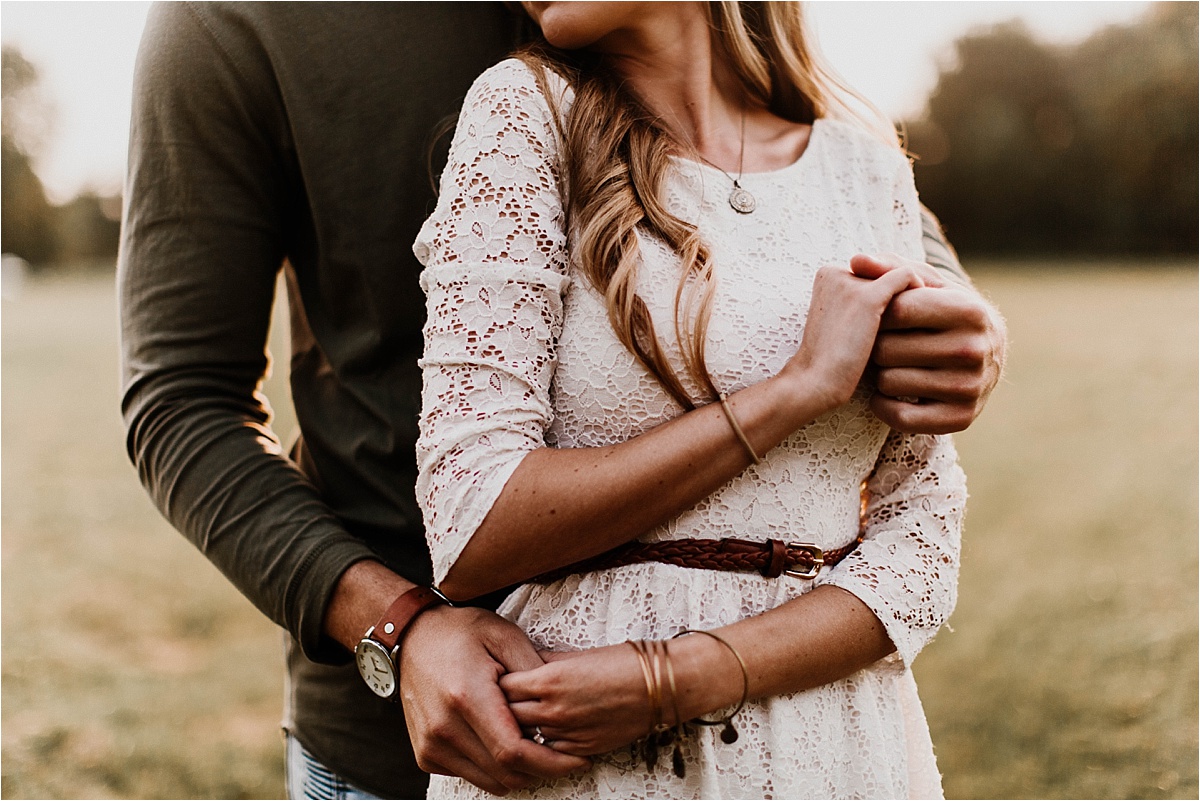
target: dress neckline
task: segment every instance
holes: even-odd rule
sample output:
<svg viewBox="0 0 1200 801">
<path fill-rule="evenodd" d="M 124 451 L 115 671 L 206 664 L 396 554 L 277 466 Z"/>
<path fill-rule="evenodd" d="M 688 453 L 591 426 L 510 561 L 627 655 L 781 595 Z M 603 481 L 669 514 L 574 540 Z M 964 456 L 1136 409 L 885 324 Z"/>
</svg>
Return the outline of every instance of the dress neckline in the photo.
<svg viewBox="0 0 1200 801">
<path fill-rule="evenodd" d="M 818 130 L 825 128 L 824 118 L 817 118 L 811 124 L 811 129 L 808 141 L 803 151 L 796 160 L 785 166 L 771 170 L 755 172 L 744 172 L 740 178 L 741 182 L 769 179 L 784 176 L 794 170 L 798 169 L 809 161 L 809 155 L 817 141 Z M 677 155 L 671 155 L 671 159 L 682 165 L 693 166 L 714 174 L 728 177 L 723 171 L 716 167 L 700 161 Z"/>
</svg>

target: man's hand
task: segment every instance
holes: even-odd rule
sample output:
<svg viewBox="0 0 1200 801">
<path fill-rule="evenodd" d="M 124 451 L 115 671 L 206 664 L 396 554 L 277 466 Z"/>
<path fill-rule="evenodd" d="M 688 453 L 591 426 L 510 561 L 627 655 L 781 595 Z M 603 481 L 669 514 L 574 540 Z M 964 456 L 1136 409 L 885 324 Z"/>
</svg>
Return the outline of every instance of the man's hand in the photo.
<svg viewBox="0 0 1200 801">
<path fill-rule="evenodd" d="M 420 615 L 406 635 L 401 652 L 401 693 L 408 728 L 419 767 L 428 772 L 459 776 L 493 794 L 502 795 L 513 789 L 523 789 L 538 779 L 559 778 L 589 765 L 588 759 L 563 754 L 525 739 L 497 682 L 507 673 L 532 669 L 544 663 L 521 629 L 494 614 L 480 609 L 439 607 Z"/>
<path fill-rule="evenodd" d="M 870 402 L 873 410 L 887 425 L 906 433 L 935 434 L 950 433 L 967 428 L 981 412 L 1001 375 L 1007 346 L 1006 331 L 1002 318 L 973 288 L 949 283 L 933 267 L 894 256 L 876 258 L 860 255 L 851 260 L 851 270 L 860 277 L 875 278 L 892 269 L 904 266 L 915 268 L 927 285 L 897 294 L 886 311 L 872 356 L 877 391 Z"/>
</svg>

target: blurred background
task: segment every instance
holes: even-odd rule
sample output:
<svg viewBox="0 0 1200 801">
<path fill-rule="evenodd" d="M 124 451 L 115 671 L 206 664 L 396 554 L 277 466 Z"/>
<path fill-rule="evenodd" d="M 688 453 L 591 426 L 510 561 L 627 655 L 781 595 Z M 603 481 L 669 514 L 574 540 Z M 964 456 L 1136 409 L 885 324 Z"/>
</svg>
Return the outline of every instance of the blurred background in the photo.
<svg viewBox="0 0 1200 801">
<path fill-rule="evenodd" d="M 971 487 L 958 612 L 915 666 L 948 796 L 979 798 L 1196 798 L 1197 785 L 1197 536 L 1198 354 L 1197 275 L 1198 31 L 1196 3 L 1078 2 L 867 3 L 810 3 L 809 18 L 832 67 L 906 129 L 922 199 L 939 215 L 977 285 L 1007 316 L 1011 340 L 1009 371 L 978 424 L 957 438 Z M 281 797 L 281 637 L 153 510 L 125 456 L 119 416 L 114 278 L 131 77 L 147 3 L 0 3 L 3 45 L 2 174 L 2 458 L 0 462 L 2 545 L 2 787 L 4 797 Z M 287 335 L 281 295 L 270 345 L 278 369 L 265 386 L 284 440 L 295 426 L 286 389 Z"/>
</svg>

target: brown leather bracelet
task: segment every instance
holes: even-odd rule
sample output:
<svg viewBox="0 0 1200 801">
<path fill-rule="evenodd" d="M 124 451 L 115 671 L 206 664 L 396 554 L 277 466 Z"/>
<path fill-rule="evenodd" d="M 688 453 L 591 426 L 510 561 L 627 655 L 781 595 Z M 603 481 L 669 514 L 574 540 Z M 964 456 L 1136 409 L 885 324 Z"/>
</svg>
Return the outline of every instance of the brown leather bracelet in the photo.
<svg viewBox="0 0 1200 801">
<path fill-rule="evenodd" d="M 406 631 L 421 614 L 433 606 L 447 603 L 444 597 L 427 587 L 417 586 L 404 593 L 395 600 L 372 629 L 370 636 L 390 651 L 397 645 Z"/>
</svg>

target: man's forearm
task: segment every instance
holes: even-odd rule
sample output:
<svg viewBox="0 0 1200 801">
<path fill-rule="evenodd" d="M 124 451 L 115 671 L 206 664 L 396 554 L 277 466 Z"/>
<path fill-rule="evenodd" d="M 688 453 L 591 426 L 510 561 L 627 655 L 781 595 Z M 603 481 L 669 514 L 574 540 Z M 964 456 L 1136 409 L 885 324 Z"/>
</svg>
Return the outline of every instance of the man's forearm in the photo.
<svg viewBox="0 0 1200 801">
<path fill-rule="evenodd" d="M 352 565 L 340 576 L 325 614 L 324 627 L 325 634 L 351 652 L 368 627 L 376 623 L 392 601 L 416 586 L 379 562 L 371 560 L 361 560 Z"/>
<path fill-rule="evenodd" d="M 938 219 L 928 208 L 921 205 L 922 243 L 926 263 L 936 268 L 940 274 L 956 283 L 971 286 L 971 280 L 961 265 L 956 252 L 947 239 Z"/>
<path fill-rule="evenodd" d="M 127 402 L 130 453 L 143 482 L 159 509 L 263 613 L 293 634 L 310 657 L 336 662 L 347 657 L 322 635 L 325 608 L 344 569 L 375 554 L 346 531 L 293 462 L 283 455 L 275 438 L 251 404 L 240 409 L 230 395 L 194 385 L 171 393 L 169 376 L 160 376 L 152 391 L 162 396 L 137 403 Z"/>
</svg>

